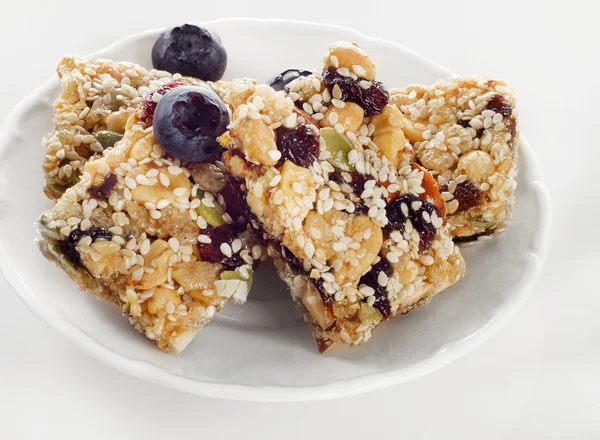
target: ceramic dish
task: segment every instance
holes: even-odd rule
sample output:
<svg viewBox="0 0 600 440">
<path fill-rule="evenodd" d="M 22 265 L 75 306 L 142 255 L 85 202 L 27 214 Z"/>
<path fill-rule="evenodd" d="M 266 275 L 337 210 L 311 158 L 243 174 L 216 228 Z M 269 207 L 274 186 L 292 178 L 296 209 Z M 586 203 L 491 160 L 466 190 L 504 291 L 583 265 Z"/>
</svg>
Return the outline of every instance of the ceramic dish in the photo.
<svg viewBox="0 0 600 440">
<path fill-rule="evenodd" d="M 95 357 L 120 370 L 155 383 L 195 394 L 231 399 L 285 401 L 326 399 L 378 389 L 410 380 L 437 369 L 460 357 L 490 337 L 515 311 L 527 296 L 540 272 L 546 252 L 550 225 L 550 204 L 537 161 L 528 142 L 521 140 L 520 168 L 513 221 L 507 231 L 491 241 L 463 248 L 468 270 L 464 280 L 441 294 L 429 305 L 383 325 L 368 344 L 360 348 L 336 350 L 326 355 L 319 354 L 286 289 L 269 264 L 265 264 L 255 282 L 248 303 L 242 307 L 229 303 L 215 321 L 179 356 L 166 355 L 133 330 L 111 306 L 81 293 L 68 277 L 40 254 L 35 243 L 37 233 L 32 225 L 38 214 L 52 205 L 41 191 L 43 178 L 40 166 L 43 156 L 40 140 L 51 126 L 52 102 L 59 93 L 59 79 L 53 78 L 23 101 L 7 120 L 0 136 L 0 268 L 13 289 L 32 311 Z M 357 42 L 377 62 L 379 78 L 391 87 L 412 83 L 430 83 L 455 76 L 450 71 L 397 44 L 368 37 L 352 30 L 327 25 L 273 20 L 230 19 L 204 23 L 221 35 L 229 54 L 229 64 L 224 79 L 245 75 L 264 81 L 286 68 L 312 66 L 332 41 L 344 40 Z M 149 68 L 151 48 L 159 30 L 133 35 L 89 56 L 132 61 Z"/>
</svg>

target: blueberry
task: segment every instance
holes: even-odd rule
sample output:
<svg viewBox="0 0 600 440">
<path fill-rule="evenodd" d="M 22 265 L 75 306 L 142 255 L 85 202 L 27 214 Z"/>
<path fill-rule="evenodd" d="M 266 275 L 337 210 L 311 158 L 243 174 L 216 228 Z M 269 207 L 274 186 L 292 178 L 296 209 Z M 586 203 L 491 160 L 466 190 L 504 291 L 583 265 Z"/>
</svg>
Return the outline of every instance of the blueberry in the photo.
<svg viewBox="0 0 600 440">
<path fill-rule="evenodd" d="M 170 90 L 163 95 L 156 108 L 153 121 L 154 134 L 158 142 L 169 155 L 190 162 L 202 162 L 218 158 L 222 149 L 215 138 L 225 132 L 230 121 L 229 115 L 226 107 L 222 100 L 210 89 L 196 86 L 185 86 Z"/>
<path fill-rule="evenodd" d="M 284 89 L 285 86 L 294 80 L 300 77 L 305 77 L 310 75 L 314 72 L 304 69 L 288 69 L 276 76 L 267 81 L 266 84 L 270 86 L 277 91 L 285 90 Z"/>
<path fill-rule="evenodd" d="M 227 65 L 227 54 L 219 36 L 213 31 L 190 24 L 184 24 L 183 26 L 167 29 L 162 32 L 154 44 L 152 51 L 152 61 L 154 68 L 197 78 L 207 81 L 216 81 L 222 78 Z"/>
</svg>

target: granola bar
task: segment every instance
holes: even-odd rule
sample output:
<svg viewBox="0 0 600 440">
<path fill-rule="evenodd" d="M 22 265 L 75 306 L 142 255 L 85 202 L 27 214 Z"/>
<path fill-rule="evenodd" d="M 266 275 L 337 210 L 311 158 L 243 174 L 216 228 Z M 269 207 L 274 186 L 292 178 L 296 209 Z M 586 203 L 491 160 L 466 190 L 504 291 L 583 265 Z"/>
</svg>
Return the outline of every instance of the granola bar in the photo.
<svg viewBox="0 0 600 440">
<path fill-rule="evenodd" d="M 325 351 L 334 343 L 358 345 L 368 340 L 372 331 L 380 322 L 413 309 L 460 279 L 465 271 L 464 259 L 451 239 L 445 217 L 446 207 L 434 178 L 419 165 L 410 163 L 414 151 L 402 132 L 402 114 L 396 106 L 388 104 L 389 94 L 383 85 L 375 80 L 375 65 L 365 52 L 353 44 L 342 42 L 330 46 L 322 73 L 297 78 L 280 91 L 247 79 L 215 84 L 215 89 L 234 110 L 230 131 L 219 139 L 227 150 L 224 156 L 228 171 L 245 182 L 244 189 L 248 206 L 253 215 L 252 223 L 269 243 L 268 248 L 281 277 L 291 288 L 292 297 L 312 328 L 320 350 Z"/>
<path fill-rule="evenodd" d="M 255 244 L 253 233 L 240 221 L 235 196 L 239 191 L 236 182 L 229 181 L 220 162 L 187 164 L 166 156 L 154 137 L 151 119 L 144 109 L 138 109 L 128 120 L 123 138 L 115 147 L 101 157 L 84 164 L 80 181 L 66 190 L 53 209 L 43 214 L 40 221 L 42 228 L 41 251 L 63 268 L 82 289 L 91 291 L 100 298 L 119 305 L 134 327 L 153 341 L 164 351 L 178 353 L 184 349 L 200 329 L 210 321 L 229 299 L 239 302 L 245 301 L 256 263 L 263 257 L 261 247 Z"/>
<path fill-rule="evenodd" d="M 164 71 L 149 70 L 130 62 L 117 62 L 105 59 L 88 60 L 72 56 L 64 56 L 56 68 L 61 82 L 62 93 L 54 103 L 53 129 L 43 140 L 43 146 L 46 154 L 43 165 L 46 181 L 44 191 L 49 198 L 56 199 L 77 182 L 87 161 L 115 145 L 123 136 L 127 120 L 147 95 L 171 80 L 181 77 Z"/>
<path fill-rule="evenodd" d="M 447 205 L 450 231 L 457 243 L 486 238 L 490 235 L 503 231 L 510 221 L 516 184 L 519 138 L 516 103 L 513 92 L 504 82 L 490 79 L 467 78 L 430 86 L 412 85 L 391 91 L 390 102 L 402 111 L 404 134 L 413 144 L 417 161 L 436 177 Z"/>
</svg>

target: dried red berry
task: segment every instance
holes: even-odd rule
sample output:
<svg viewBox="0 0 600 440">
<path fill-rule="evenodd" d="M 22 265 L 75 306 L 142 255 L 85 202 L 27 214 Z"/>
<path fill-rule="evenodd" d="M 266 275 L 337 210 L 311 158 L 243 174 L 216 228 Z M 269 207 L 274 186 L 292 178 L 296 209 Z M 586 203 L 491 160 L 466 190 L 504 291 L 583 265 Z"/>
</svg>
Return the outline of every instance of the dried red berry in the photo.
<svg viewBox="0 0 600 440">
<path fill-rule="evenodd" d="M 244 183 L 242 179 L 230 177 L 230 179 L 220 192 L 224 199 L 225 203 L 225 210 L 235 222 L 245 223 L 250 218 L 249 214 L 250 212 L 245 195 L 240 186 Z"/>
<path fill-rule="evenodd" d="M 386 319 L 390 317 L 391 313 L 391 307 L 388 298 L 386 288 L 380 285 L 378 281 L 379 272 L 383 272 L 390 277 L 392 273 L 392 265 L 386 260 L 388 259 L 381 258 L 379 262 L 371 267 L 370 271 L 361 277 L 359 285 L 364 284 L 374 289 L 374 293 L 375 301 L 373 305 L 382 315 Z"/>
<path fill-rule="evenodd" d="M 411 194 L 404 194 L 392 201 L 386 208 L 388 223 L 385 228 L 386 232 L 397 230 L 404 233 L 406 223 L 408 219 L 419 234 L 420 238 L 419 248 L 422 252 L 429 249 L 434 239 L 437 232 L 436 228 L 430 221 L 426 221 L 422 214 L 425 212 L 430 216 L 435 212 L 437 216 L 441 218 L 441 214 L 435 206 L 427 201 Z M 414 210 L 412 206 L 413 202 L 421 202 L 419 209 Z"/>
<path fill-rule="evenodd" d="M 89 193 L 95 198 L 104 200 L 108 199 L 112 190 L 116 185 L 118 180 L 116 175 L 110 172 L 106 177 L 102 184 L 95 186 L 89 187 Z"/>
<path fill-rule="evenodd" d="M 319 151 L 319 139 L 316 133 L 308 126 L 303 124 L 300 124 L 293 128 L 289 128 L 281 126 L 276 131 L 276 142 L 278 150 L 282 153 L 282 160 L 289 160 L 299 166 L 308 167 L 317 159 Z"/>
<path fill-rule="evenodd" d="M 501 114 L 506 117 L 510 116 L 512 113 L 512 106 L 508 103 L 503 95 L 497 94 L 493 94 L 490 98 L 486 107 L 486 109 L 494 111 Z"/>
<path fill-rule="evenodd" d="M 374 116 L 382 113 L 389 100 L 389 93 L 382 83 L 377 81 L 368 81 L 372 84 L 367 90 L 360 86 L 359 81 L 367 81 L 363 79 L 355 80 L 353 78 L 340 75 L 334 68 L 330 67 L 324 70 L 322 75 L 324 80 L 333 96 L 333 86 L 338 85 L 342 93 L 341 99 L 346 102 L 353 102 L 362 107 L 365 112 L 365 116 Z"/>
<path fill-rule="evenodd" d="M 459 205 L 455 213 L 461 212 L 480 204 L 484 197 L 484 193 L 470 180 L 467 180 L 456 185 L 456 188 L 453 193 L 454 199 L 458 201 Z M 448 191 L 448 184 L 444 184 L 439 190 L 442 192 Z"/>
<path fill-rule="evenodd" d="M 94 242 L 99 239 L 103 239 L 109 241 L 112 239 L 112 233 L 109 231 L 99 227 L 90 227 L 88 230 L 84 231 L 78 228 L 73 229 L 70 233 L 67 239 L 59 241 L 59 247 L 63 253 L 71 263 L 77 267 L 81 267 L 82 265 L 81 259 L 79 253 L 76 248 L 78 242 L 85 236 L 90 236 Z"/>
<path fill-rule="evenodd" d="M 242 232 L 242 227 L 235 223 L 227 224 L 217 227 L 207 229 L 203 233 L 209 237 L 211 241 L 210 243 L 198 243 L 198 246 L 202 260 L 214 263 L 218 263 L 222 264 L 225 270 L 234 270 L 245 263 L 238 252 L 230 254 L 232 256 L 225 255 L 221 250 L 221 245 L 225 243 L 231 247 L 233 241 Z"/>
</svg>

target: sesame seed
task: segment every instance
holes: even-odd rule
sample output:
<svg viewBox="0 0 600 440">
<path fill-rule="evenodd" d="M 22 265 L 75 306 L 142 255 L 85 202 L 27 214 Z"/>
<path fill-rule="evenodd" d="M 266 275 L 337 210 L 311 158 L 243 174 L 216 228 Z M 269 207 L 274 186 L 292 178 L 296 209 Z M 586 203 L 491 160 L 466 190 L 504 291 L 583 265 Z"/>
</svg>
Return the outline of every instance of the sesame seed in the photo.
<svg viewBox="0 0 600 440">
<path fill-rule="evenodd" d="M 359 85 L 362 89 L 367 90 L 371 88 L 372 87 L 372 83 L 369 81 L 365 80 L 361 80 L 359 83 Z"/>
<path fill-rule="evenodd" d="M 401 210 L 404 216 L 408 216 L 409 214 L 409 212 L 407 204 L 403 202 L 402 204 L 401 202 Z"/>
<path fill-rule="evenodd" d="M 178 252 L 179 250 L 180 244 L 177 238 L 173 237 L 171 237 L 170 239 L 169 237 L 168 243 L 171 248 L 174 252 Z"/>
<path fill-rule="evenodd" d="M 428 255 L 422 255 L 419 259 L 421 263 L 425 265 L 426 266 L 430 266 L 434 263 L 434 259 L 432 256 Z"/>
<path fill-rule="evenodd" d="M 220 250 L 222 254 L 229 258 L 231 258 L 232 254 L 232 250 L 229 244 L 225 243 L 222 243 L 220 246 Z"/>
<path fill-rule="evenodd" d="M 208 244 L 212 243 L 210 237 L 204 234 L 200 234 L 197 238 L 199 243 Z"/>
<path fill-rule="evenodd" d="M 285 119 L 284 124 L 286 127 L 291 128 L 295 127 L 297 121 L 297 117 L 296 113 L 292 113 Z"/>
<path fill-rule="evenodd" d="M 171 175 L 176 176 L 182 174 L 183 170 L 179 167 L 174 165 L 170 165 L 169 167 L 168 165 L 168 171 Z"/>
<path fill-rule="evenodd" d="M 188 190 L 184 187 L 178 187 L 173 190 L 173 194 L 177 197 L 181 197 L 185 195 L 187 191 Z"/>
<path fill-rule="evenodd" d="M 274 187 L 278 185 L 282 178 L 282 176 L 278 174 L 270 181 L 269 185 L 270 187 Z"/>
<path fill-rule="evenodd" d="M 341 67 L 337 69 L 337 74 L 338 72 L 341 76 L 348 77 L 350 76 L 350 72 L 348 68 L 345 67 Z"/>
<path fill-rule="evenodd" d="M 242 241 L 238 238 L 237 238 L 232 241 L 231 249 L 232 248 L 232 253 L 238 253 L 242 247 Z"/>
<path fill-rule="evenodd" d="M 156 210 L 151 210 L 150 213 L 151 218 L 156 219 L 162 218 L 161 217 L 162 215 L 160 211 Z"/>
<path fill-rule="evenodd" d="M 130 177 L 128 176 L 126 177 L 125 178 L 125 182 L 126 186 L 130 189 L 135 189 L 137 186 L 137 182 Z"/>
<path fill-rule="evenodd" d="M 345 103 L 343 101 L 334 98 L 332 101 L 331 101 L 334 106 L 334 107 L 342 109 L 345 107 Z"/>
<path fill-rule="evenodd" d="M 141 244 L 139 250 L 141 255 L 145 255 L 149 253 L 151 245 L 149 239 L 145 239 Z"/>
<path fill-rule="evenodd" d="M 282 154 L 279 150 L 270 150 L 268 153 L 269 157 L 274 160 L 278 161 L 281 158 Z"/>
</svg>

